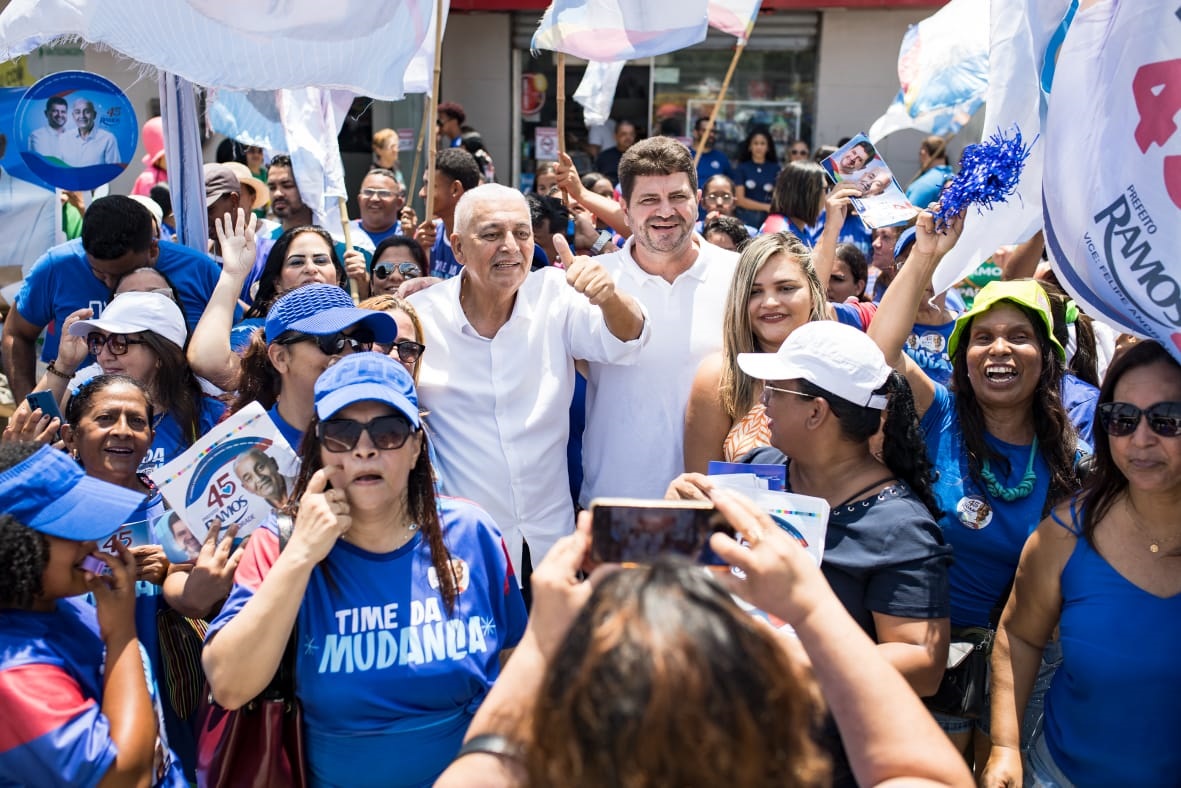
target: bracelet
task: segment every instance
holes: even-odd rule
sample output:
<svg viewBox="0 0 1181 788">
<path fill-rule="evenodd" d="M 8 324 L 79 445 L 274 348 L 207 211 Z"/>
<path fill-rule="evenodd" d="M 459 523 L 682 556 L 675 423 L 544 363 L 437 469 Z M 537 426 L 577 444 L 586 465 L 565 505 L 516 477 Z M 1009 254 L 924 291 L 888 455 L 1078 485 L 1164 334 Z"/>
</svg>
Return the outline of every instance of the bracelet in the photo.
<svg viewBox="0 0 1181 788">
<path fill-rule="evenodd" d="M 47 372 L 67 381 L 73 380 L 73 375 L 62 372 L 55 367 L 55 361 L 51 361 L 47 367 Z"/>
<path fill-rule="evenodd" d="M 465 742 L 456 756 L 454 761 L 467 755 L 479 753 L 487 754 L 512 760 L 521 760 L 523 756 L 522 750 L 519 744 L 500 734 L 491 733 L 478 735 Z"/>
</svg>

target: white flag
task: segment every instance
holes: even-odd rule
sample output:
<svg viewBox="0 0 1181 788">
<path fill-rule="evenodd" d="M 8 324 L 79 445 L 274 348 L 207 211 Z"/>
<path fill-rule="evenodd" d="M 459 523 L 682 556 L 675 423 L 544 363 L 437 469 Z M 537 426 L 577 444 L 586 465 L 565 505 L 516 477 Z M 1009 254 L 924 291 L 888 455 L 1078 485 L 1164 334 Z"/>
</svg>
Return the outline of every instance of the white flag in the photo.
<svg viewBox="0 0 1181 788">
<path fill-rule="evenodd" d="M 708 29 L 707 0 L 555 0 L 543 15 L 532 41 L 532 48 L 562 52 L 589 60 L 604 62 L 650 57 L 686 48 L 704 40 Z"/>
</svg>

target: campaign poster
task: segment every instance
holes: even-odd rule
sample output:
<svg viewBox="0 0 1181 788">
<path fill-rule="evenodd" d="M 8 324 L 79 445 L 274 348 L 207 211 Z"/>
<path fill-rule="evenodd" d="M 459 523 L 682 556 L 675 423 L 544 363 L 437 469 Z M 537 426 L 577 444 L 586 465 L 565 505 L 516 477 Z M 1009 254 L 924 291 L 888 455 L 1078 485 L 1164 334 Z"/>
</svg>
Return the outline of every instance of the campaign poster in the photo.
<svg viewBox="0 0 1181 788">
<path fill-rule="evenodd" d="M 832 181 L 843 186 L 852 185 L 857 186 L 861 192 L 860 196 L 851 198 L 851 203 L 866 226 L 871 230 L 906 223 L 918 214 L 918 210 L 908 201 L 893 174 L 873 145 L 864 134 L 858 134 L 829 157 L 823 160 L 822 165 Z"/>
<path fill-rule="evenodd" d="M 46 76 L 29 88 L 17 108 L 12 140 L 27 167 L 40 179 L 58 188 L 81 191 L 94 189 L 118 177 L 133 159 L 139 135 L 139 124 L 130 101 L 120 88 L 101 76 L 83 71 L 65 71 Z"/>
<path fill-rule="evenodd" d="M 252 403 L 210 431 L 178 458 L 152 472 L 150 476 L 171 508 L 176 511 L 195 541 L 189 543 L 189 548 L 204 541 L 211 527 L 218 524 L 223 530 L 233 525 L 238 525 L 238 538 L 243 538 L 268 519 L 274 510 L 286 506 L 300 465 L 298 458 L 261 405 Z"/>
</svg>

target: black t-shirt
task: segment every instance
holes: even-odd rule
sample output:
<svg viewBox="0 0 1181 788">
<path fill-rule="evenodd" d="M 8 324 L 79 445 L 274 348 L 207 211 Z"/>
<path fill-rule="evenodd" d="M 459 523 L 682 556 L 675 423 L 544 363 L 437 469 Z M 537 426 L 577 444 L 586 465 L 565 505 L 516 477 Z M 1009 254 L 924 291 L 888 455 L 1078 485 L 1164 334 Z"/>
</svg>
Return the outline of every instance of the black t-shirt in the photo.
<svg viewBox="0 0 1181 788">
<path fill-rule="evenodd" d="M 873 613 L 920 619 L 942 618 L 950 615 L 948 573 L 952 552 L 931 514 L 905 483 L 898 481 L 871 498 L 832 510 L 830 514 L 821 569 L 833 590 L 853 618 L 876 641 Z M 739 459 L 743 463 L 784 464 L 787 458 L 773 446 L 756 449 Z"/>
<path fill-rule="evenodd" d="M 618 167 L 623 154 L 617 147 L 613 147 L 601 151 L 595 160 L 595 164 L 596 170 L 607 177 L 613 185 L 618 185 Z"/>
</svg>

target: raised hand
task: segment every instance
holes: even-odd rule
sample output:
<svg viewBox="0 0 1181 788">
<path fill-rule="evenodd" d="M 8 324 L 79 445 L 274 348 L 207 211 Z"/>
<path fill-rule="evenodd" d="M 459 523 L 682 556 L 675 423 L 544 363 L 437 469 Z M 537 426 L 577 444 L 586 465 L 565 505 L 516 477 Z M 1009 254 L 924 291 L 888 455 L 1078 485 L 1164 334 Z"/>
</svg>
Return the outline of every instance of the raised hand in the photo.
<svg viewBox="0 0 1181 788">
<path fill-rule="evenodd" d="M 369 273 L 366 266 L 363 253 L 355 249 L 350 249 L 345 253 L 344 260 L 347 277 L 355 283 L 356 288 L 359 299 L 363 300 L 369 296 Z"/>
<path fill-rule="evenodd" d="M 58 356 L 55 362 L 55 369 L 66 374 L 72 374 L 89 354 L 86 337 L 72 336 L 69 332 L 70 327 L 76 323 L 93 317 L 93 310 L 89 308 L 84 308 L 72 312 L 63 322 L 60 334 Z"/>
<path fill-rule="evenodd" d="M 215 220 L 215 227 L 223 261 L 223 271 L 237 277 L 245 277 L 254 266 L 256 251 L 253 216 L 238 207 L 235 219 L 228 213 Z"/>
<path fill-rule="evenodd" d="M 343 490 L 327 489 L 329 474 L 341 470 L 338 466 L 327 466 L 315 472 L 308 483 L 306 491 L 301 498 L 292 536 L 287 546 L 288 551 L 294 551 L 314 563 L 318 563 L 326 557 L 338 540 L 351 527 L 350 507 Z"/>
<path fill-rule="evenodd" d="M 61 421 L 57 418 L 45 414 L 38 408 L 31 410 L 27 400 L 20 402 L 13 414 L 9 418 L 8 423 L 0 437 L 0 441 L 7 442 L 19 441 L 47 444 L 53 441 L 58 430 L 61 426 Z"/>
<path fill-rule="evenodd" d="M 578 199 L 581 195 L 583 189 L 580 177 L 570 156 L 564 152 L 560 152 L 558 162 L 555 168 L 558 187 L 564 191 L 572 198 Z"/>
<path fill-rule="evenodd" d="M 102 639 L 106 642 L 125 637 L 135 637 L 135 582 L 137 567 L 135 556 L 117 539 L 115 545 L 118 555 L 114 556 L 96 551 L 90 554 L 106 564 L 111 570 L 110 574 L 98 575 L 88 571 L 84 572 L 87 586 L 95 598 L 96 613 Z"/>
</svg>

